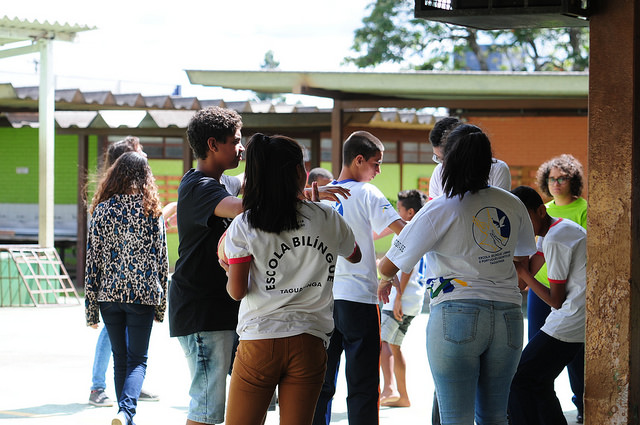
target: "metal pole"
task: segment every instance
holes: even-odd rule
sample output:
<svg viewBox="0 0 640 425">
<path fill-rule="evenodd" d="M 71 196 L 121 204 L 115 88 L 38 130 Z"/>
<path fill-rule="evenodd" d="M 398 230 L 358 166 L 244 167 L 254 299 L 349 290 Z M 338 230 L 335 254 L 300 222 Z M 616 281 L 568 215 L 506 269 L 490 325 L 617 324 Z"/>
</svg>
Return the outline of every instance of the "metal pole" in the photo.
<svg viewBox="0 0 640 425">
<path fill-rule="evenodd" d="M 44 39 L 38 41 L 40 54 L 39 117 L 39 246 L 49 248 L 54 247 L 54 162 L 55 132 L 54 125 L 55 93 L 52 54 L 52 40 Z"/>
</svg>

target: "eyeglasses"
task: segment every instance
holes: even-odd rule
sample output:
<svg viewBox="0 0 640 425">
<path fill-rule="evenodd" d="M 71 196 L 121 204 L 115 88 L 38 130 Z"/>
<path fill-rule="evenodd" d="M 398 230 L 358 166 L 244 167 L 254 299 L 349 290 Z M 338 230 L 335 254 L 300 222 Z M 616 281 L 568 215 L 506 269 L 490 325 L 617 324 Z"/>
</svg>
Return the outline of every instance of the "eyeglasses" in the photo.
<svg viewBox="0 0 640 425">
<path fill-rule="evenodd" d="M 551 185 L 557 183 L 560 185 L 562 185 L 569 181 L 569 178 L 567 177 L 560 177 L 556 178 L 552 177 L 548 177 L 547 180 L 548 184 Z"/>
<path fill-rule="evenodd" d="M 435 163 L 440 164 L 442 163 L 442 160 L 435 154 L 433 154 L 432 159 Z"/>
</svg>

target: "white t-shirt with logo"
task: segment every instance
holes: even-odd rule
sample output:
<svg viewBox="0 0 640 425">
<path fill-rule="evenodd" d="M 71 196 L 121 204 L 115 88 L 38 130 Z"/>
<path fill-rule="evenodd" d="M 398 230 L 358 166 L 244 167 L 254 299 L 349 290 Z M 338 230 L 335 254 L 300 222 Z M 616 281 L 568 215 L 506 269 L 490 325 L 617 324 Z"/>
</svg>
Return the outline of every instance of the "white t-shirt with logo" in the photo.
<svg viewBox="0 0 640 425">
<path fill-rule="evenodd" d="M 488 187 L 473 194 L 467 192 L 461 200 L 459 196 L 452 198 L 442 196 L 428 202 L 405 227 L 385 256 L 406 273 L 410 272 L 423 255 L 427 252 L 430 271 L 427 287 L 433 304 L 448 300 L 477 299 L 499 301 L 521 304 L 521 297 L 516 270 L 513 261 L 513 256 L 528 256 L 537 252 L 533 229 L 527 210 L 520 200 L 509 192 L 493 187 Z"/>
<path fill-rule="evenodd" d="M 586 230 L 579 225 L 568 219 L 555 219 L 544 238 L 538 237 L 539 254 L 544 255 L 547 266 L 547 275 L 550 283 L 566 285 L 566 298 L 560 309 L 552 308 L 541 330 L 552 337 L 565 342 L 584 342 L 585 338 L 586 266 Z"/>
<path fill-rule="evenodd" d="M 332 289 L 336 270 L 335 266 L 338 255 L 347 257 L 353 254 L 355 246 L 355 238 L 347 223 L 329 206 L 304 201 L 300 203 L 299 212 L 302 228 L 278 233 L 269 233 L 250 227 L 243 214 L 236 217 L 228 228 L 225 243 L 225 252 L 231 264 L 251 261 L 248 291 L 240 305 L 237 332 L 242 340 L 258 339 L 281 338 L 307 333 L 323 339 L 326 346 L 334 326 L 332 313 L 333 307 Z"/>
<path fill-rule="evenodd" d="M 508 165 L 503 161 L 494 158 L 491 167 L 488 180 L 488 184 L 509 191 L 511 190 L 511 175 Z M 434 199 L 443 195 L 442 170 L 443 172 L 442 164 L 438 164 L 433 171 L 429 184 L 429 198 Z"/>
<path fill-rule="evenodd" d="M 392 223 L 400 218 L 397 212 L 378 188 L 371 184 L 352 180 L 336 181 L 329 184 L 343 186 L 350 190 L 350 197 L 339 202 L 330 202 L 333 207 L 347 222 L 352 229 L 362 253 L 362 258 L 359 263 L 353 264 L 342 258 L 338 259 L 336 274 L 333 293 L 336 300 L 344 300 L 369 304 L 378 304 L 377 291 L 378 284 L 373 231 L 380 233 Z"/>
</svg>

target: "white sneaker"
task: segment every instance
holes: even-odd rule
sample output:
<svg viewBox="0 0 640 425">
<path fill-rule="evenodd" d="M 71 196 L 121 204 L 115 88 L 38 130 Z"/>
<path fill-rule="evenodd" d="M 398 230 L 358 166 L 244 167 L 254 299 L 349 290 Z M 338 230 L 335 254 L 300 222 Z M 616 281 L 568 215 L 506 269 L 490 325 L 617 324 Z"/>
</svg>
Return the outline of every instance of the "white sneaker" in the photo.
<svg viewBox="0 0 640 425">
<path fill-rule="evenodd" d="M 129 424 L 124 413 L 120 412 L 119 412 L 113 420 L 112 419 L 111 425 L 127 425 Z"/>
</svg>

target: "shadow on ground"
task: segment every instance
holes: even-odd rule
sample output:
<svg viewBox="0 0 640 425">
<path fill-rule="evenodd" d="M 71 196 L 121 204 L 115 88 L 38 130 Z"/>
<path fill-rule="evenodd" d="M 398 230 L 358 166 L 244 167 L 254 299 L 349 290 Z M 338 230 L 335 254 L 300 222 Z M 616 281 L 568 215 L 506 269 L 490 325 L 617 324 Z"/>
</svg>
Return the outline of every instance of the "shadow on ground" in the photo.
<svg viewBox="0 0 640 425">
<path fill-rule="evenodd" d="M 74 403 L 72 404 L 47 404 L 39 406 L 29 407 L 20 409 L 0 411 L 0 419 L 10 419 L 29 418 L 53 416 L 59 416 L 76 414 L 87 409 L 94 409 L 94 407 L 88 404 L 80 403 Z"/>
</svg>

